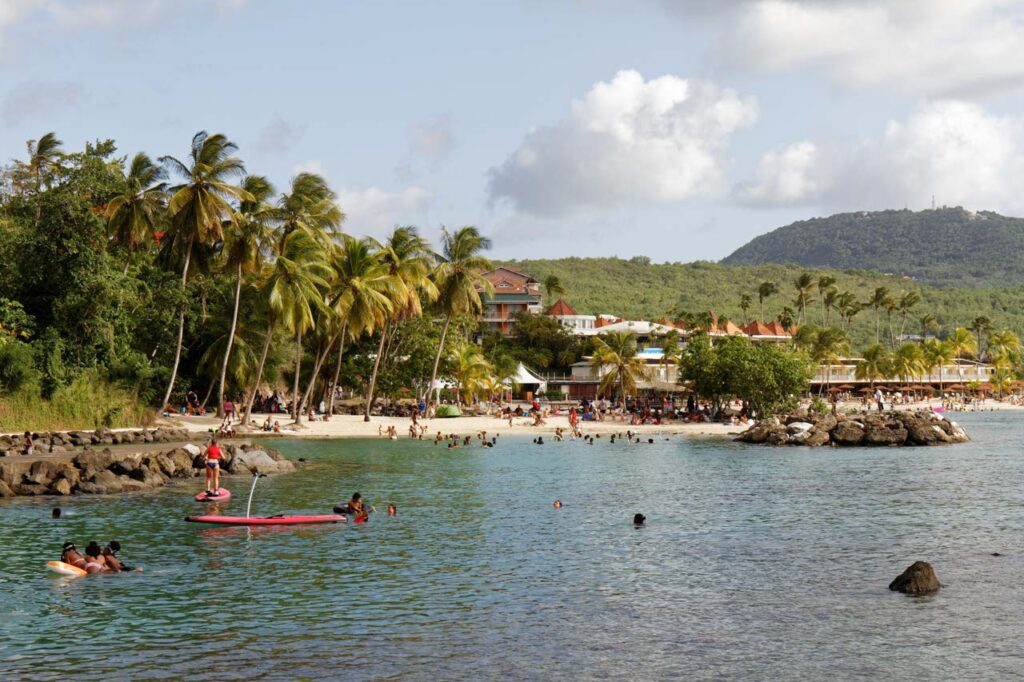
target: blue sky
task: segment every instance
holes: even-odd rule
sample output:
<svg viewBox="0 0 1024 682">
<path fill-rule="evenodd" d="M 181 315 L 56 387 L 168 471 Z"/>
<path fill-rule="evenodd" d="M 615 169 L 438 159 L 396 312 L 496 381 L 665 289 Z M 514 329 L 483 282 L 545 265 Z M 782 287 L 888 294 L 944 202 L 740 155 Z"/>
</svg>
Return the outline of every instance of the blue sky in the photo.
<svg viewBox="0 0 1024 682">
<path fill-rule="evenodd" d="M 184 156 L 191 136 L 200 129 L 225 133 L 238 144 L 248 169 L 284 186 L 299 169 L 322 172 L 337 191 L 350 233 L 383 235 L 395 224 L 415 224 L 431 235 L 441 226 L 477 225 L 494 239 L 494 257 L 651 256 L 656 262 L 722 258 L 754 236 L 794 220 L 845 210 L 928 207 L 934 193 L 939 204 L 1024 213 L 1024 119 L 1020 114 L 1024 9 L 1017 0 L 535 0 L 519 2 L 293 2 L 254 0 L 0 0 L 0 133 L 8 159 L 22 156 L 25 141 L 53 129 L 71 150 L 94 138 L 115 138 L 122 153 Z"/>
</svg>

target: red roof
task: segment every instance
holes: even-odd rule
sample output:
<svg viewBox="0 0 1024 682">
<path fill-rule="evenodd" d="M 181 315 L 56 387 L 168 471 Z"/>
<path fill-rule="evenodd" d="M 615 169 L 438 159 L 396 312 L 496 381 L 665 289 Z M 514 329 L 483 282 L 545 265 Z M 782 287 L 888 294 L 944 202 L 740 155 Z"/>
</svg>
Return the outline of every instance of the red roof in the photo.
<svg viewBox="0 0 1024 682">
<path fill-rule="evenodd" d="M 624 320 L 621 318 L 610 319 L 603 317 L 598 316 L 594 327 L 598 328 L 618 323 Z"/>
<path fill-rule="evenodd" d="M 564 299 L 560 298 L 545 312 L 549 316 L 557 317 L 570 316 L 574 316 L 578 314 L 576 312 Z"/>
<path fill-rule="evenodd" d="M 482 276 L 492 284 L 496 294 L 517 294 L 522 293 L 539 294 L 539 282 L 532 277 L 506 267 L 500 267 L 493 271 L 482 273 Z"/>
<path fill-rule="evenodd" d="M 742 326 L 741 329 L 747 334 L 751 336 L 776 336 L 775 332 L 767 325 L 759 321 L 753 321 L 748 324 Z"/>
</svg>

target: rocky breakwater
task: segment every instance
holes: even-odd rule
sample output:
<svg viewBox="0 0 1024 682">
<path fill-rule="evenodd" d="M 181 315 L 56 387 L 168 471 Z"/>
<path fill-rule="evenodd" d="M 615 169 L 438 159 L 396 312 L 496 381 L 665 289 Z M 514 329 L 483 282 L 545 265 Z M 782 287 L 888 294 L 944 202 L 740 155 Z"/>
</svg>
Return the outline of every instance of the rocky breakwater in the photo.
<svg viewBox="0 0 1024 682">
<path fill-rule="evenodd" d="M 897 411 L 831 415 L 812 415 L 803 410 L 793 414 L 761 420 L 738 436 L 736 440 L 740 442 L 774 445 L 832 446 L 925 446 L 965 442 L 969 439 L 962 427 L 940 415 L 930 411 Z"/>
<path fill-rule="evenodd" d="M 194 433 L 164 430 L 161 434 L 147 433 L 160 440 L 144 440 L 140 443 L 174 443 L 178 436 L 192 437 L 196 442 L 180 443 L 166 449 L 150 445 L 136 449 L 123 447 L 96 449 L 91 442 L 80 449 L 66 449 L 52 454 L 46 451 L 32 455 L 9 455 L 0 460 L 0 497 L 35 495 L 107 494 L 150 490 L 168 484 L 173 480 L 204 476 L 205 460 L 202 448 Z M 294 471 L 294 465 L 274 449 L 244 443 L 226 445 L 221 465 L 225 474 L 273 474 Z M 100 432 L 101 443 L 108 435 Z"/>
</svg>

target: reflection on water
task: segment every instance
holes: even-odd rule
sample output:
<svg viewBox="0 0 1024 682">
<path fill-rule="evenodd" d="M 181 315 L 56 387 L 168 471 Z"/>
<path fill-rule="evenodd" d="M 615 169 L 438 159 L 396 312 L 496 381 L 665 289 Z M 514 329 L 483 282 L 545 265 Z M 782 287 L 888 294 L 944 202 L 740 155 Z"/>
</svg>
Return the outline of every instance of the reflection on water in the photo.
<svg viewBox="0 0 1024 682">
<path fill-rule="evenodd" d="M 717 441 L 660 440 L 653 445 L 550 443 L 500 439 L 497 449 L 448 449 L 427 443 L 283 441 L 282 451 L 311 460 L 298 474 L 260 481 L 252 513 L 324 513 L 357 490 L 381 511 L 363 526 L 220 528 L 183 523 L 183 516 L 204 508 L 182 487 L 126 497 L 61 499 L 68 518 L 49 521 L 51 501 L 19 500 L 0 507 L 0 678 L 228 679 L 662 677 L 751 679 L 844 678 L 1021 678 L 1024 652 L 1019 643 L 1024 565 L 1021 543 L 1024 422 L 1019 415 L 981 414 L 962 417 L 975 441 L 950 448 L 854 450 L 765 449 Z M 64 539 L 108 541 L 121 540 L 125 561 L 146 567 L 142 574 L 64 580 L 42 569 Z M 935 597 L 916 600 L 888 592 L 888 582 L 914 559 L 931 560 L 946 588 Z M 220 510 L 244 515 L 249 479 L 229 480 L 235 496 Z M 636 510 L 649 516 L 646 528 L 634 529 L 630 521 Z M 388 501 L 398 504 L 397 518 L 382 513 Z"/>
</svg>

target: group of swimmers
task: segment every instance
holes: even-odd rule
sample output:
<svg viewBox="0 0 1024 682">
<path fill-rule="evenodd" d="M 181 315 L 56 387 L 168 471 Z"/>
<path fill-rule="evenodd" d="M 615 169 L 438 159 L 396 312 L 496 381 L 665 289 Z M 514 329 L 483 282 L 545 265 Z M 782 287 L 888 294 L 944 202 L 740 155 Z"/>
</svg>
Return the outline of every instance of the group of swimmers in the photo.
<svg viewBox="0 0 1024 682">
<path fill-rule="evenodd" d="M 636 513 L 633 517 L 633 521 L 634 527 L 639 528 L 644 526 L 647 517 L 641 513 Z M 564 506 L 560 499 L 556 499 L 553 503 L 553 509 L 560 509 Z"/>
<path fill-rule="evenodd" d="M 472 445 L 473 436 L 469 436 L 461 437 L 457 434 L 450 434 L 445 436 L 439 430 L 433 440 L 434 445 L 437 445 L 448 440 L 447 449 L 455 449 L 461 447 L 468 447 Z M 479 441 L 482 448 L 492 448 L 496 445 L 498 434 L 492 435 L 489 439 L 486 430 L 476 433 L 476 437 Z"/>
<path fill-rule="evenodd" d="M 118 559 L 117 554 L 121 549 L 120 542 L 112 540 L 102 549 L 96 541 L 92 541 L 86 546 L 84 554 L 78 550 L 73 542 L 68 541 L 63 544 L 60 561 L 85 571 L 90 574 L 128 572 L 136 570 L 124 564 Z"/>
</svg>

